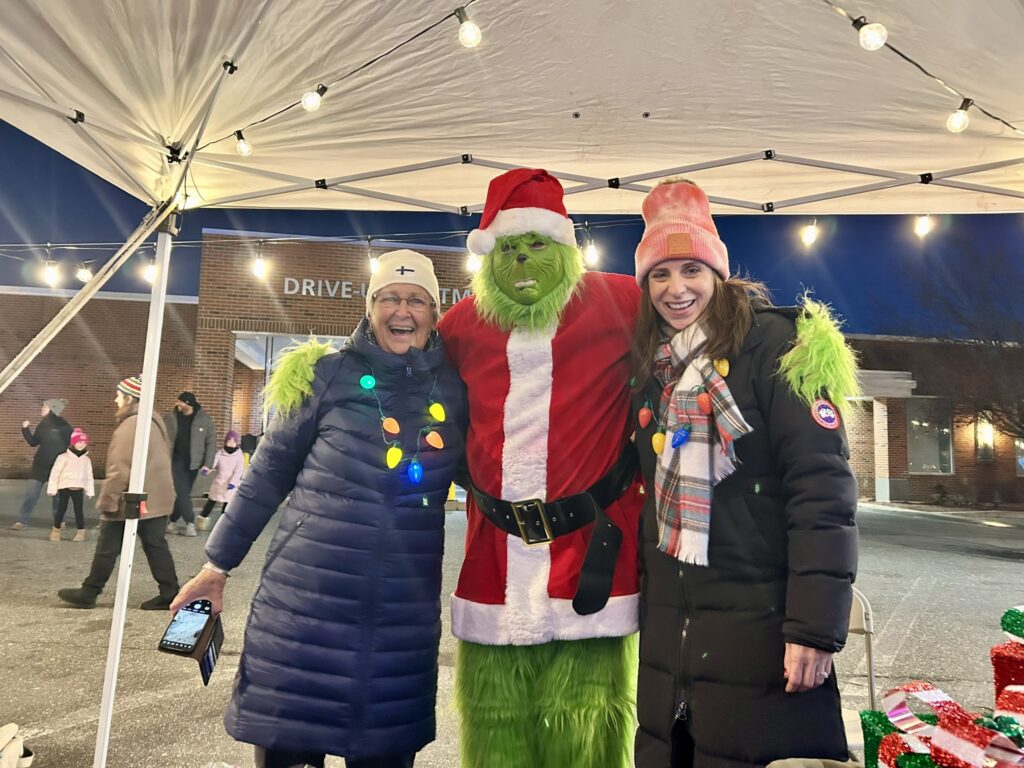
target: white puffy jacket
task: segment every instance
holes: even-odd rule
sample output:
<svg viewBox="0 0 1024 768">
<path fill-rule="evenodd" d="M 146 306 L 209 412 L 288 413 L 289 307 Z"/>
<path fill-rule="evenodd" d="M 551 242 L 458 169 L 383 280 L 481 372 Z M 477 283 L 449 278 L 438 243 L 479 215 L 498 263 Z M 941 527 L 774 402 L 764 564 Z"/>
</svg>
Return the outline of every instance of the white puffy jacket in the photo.
<svg viewBox="0 0 1024 768">
<path fill-rule="evenodd" d="M 50 474 L 47 491 L 48 495 L 55 496 L 59 489 L 74 488 L 84 489 L 87 497 L 92 498 L 95 494 L 95 488 L 92 465 L 88 453 L 78 456 L 69 449 L 57 457 Z"/>
</svg>

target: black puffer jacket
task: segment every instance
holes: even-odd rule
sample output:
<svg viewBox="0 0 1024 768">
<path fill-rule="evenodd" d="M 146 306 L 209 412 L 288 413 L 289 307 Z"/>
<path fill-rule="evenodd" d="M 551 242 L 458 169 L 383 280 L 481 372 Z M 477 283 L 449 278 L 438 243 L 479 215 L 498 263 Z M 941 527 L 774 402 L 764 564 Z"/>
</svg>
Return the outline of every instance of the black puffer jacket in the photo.
<svg viewBox="0 0 1024 768">
<path fill-rule="evenodd" d="M 753 432 L 736 441 L 737 471 L 715 488 L 712 507 L 708 567 L 685 565 L 657 550 L 657 524 L 651 495 L 642 519 L 641 548 L 644 570 L 641 610 L 641 660 L 638 695 L 637 768 L 762 765 L 786 756 L 848 759 L 835 675 L 810 692 L 786 694 L 783 674 L 784 644 L 789 642 L 838 652 L 845 643 L 857 557 L 856 505 L 858 488 L 848 463 L 848 445 L 844 429 L 823 429 L 777 374 L 778 360 L 793 344 L 795 310 L 760 311 L 725 381 Z M 650 439 L 656 428 L 654 421 L 637 435 L 646 486 L 652 488 L 655 458 Z M 695 749 L 672 759 L 672 729 L 681 710 Z M 654 380 L 634 400 L 634 414 L 648 398 L 657 411 L 661 386 Z"/>
<path fill-rule="evenodd" d="M 58 456 L 68 449 L 70 437 L 72 433 L 72 426 L 64 419 L 51 412 L 41 419 L 34 432 L 26 427 L 22 427 L 22 434 L 29 445 L 37 448 L 30 471 L 30 477 L 36 481 L 47 482 L 52 468 Z"/>
</svg>

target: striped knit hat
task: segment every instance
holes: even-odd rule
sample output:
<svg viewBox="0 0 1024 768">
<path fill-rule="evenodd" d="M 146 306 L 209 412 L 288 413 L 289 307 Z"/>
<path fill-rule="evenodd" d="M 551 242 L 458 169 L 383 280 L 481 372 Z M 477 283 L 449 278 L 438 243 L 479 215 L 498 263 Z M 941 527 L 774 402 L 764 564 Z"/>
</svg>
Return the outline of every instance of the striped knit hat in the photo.
<svg viewBox="0 0 1024 768">
<path fill-rule="evenodd" d="M 137 399 L 141 398 L 142 383 L 140 377 L 136 376 L 131 376 L 121 381 L 117 386 L 117 391 Z"/>
</svg>

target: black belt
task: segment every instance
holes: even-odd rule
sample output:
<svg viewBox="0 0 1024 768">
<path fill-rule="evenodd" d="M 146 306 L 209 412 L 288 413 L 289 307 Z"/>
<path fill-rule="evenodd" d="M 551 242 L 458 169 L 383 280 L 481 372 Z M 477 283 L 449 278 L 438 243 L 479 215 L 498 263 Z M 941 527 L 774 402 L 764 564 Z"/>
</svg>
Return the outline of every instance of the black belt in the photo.
<svg viewBox="0 0 1024 768">
<path fill-rule="evenodd" d="M 610 595 L 616 562 L 622 539 L 622 532 L 605 514 L 604 509 L 621 497 L 634 479 L 638 463 L 636 446 L 630 441 L 624 448 L 614 466 L 599 480 L 584 492 L 553 501 L 530 499 L 512 502 L 495 498 L 479 490 L 472 482 L 469 486 L 478 507 L 492 524 L 509 534 L 517 537 L 529 546 L 549 543 L 560 536 L 573 532 L 593 522 L 595 526 L 580 572 L 577 592 L 573 599 L 573 608 L 580 616 L 596 613 L 604 607 Z"/>
</svg>

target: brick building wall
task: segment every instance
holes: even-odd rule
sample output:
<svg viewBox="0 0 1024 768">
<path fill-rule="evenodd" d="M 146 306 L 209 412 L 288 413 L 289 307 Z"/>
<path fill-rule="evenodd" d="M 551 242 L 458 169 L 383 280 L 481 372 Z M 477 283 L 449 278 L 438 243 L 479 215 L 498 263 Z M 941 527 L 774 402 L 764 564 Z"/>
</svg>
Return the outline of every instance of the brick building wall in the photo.
<svg viewBox="0 0 1024 768">
<path fill-rule="evenodd" d="M 235 386 L 235 374 L 247 376 L 235 363 L 235 332 L 296 335 L 349 336 L 365 312 L 365 301 L 360 290 L 371 274 L 365 245 L 316 240 L 267 241 L 259 247 L 268 271 L 265 279 L 257 278 L 250 270 L 256 247 L 250 238 L 204 233 L 202 250 L 198 314 L 195 347 L 195 392 L 216 423 L 220 439 L 228 425 L 246 418 L 256 427 L 252 414 L 258 386 L 246 401 L 247 383 Z M 465 253 L 422 250 L 432 258 L 441 289 L 442 311 L 468 292 L 469 276 L 464 267 Z"/>
<path fill-rule="evenodd" d="M 875 465 L 874 426 L 873 402 L 869 400 L 852 402 L 845 426 L 850 448 L 850 462 L 858 483 L 859 496 L 865 498 L 874 496 Z"/>
<path fill-rule="evenodd" d="M 241 435 L 249 433 L 258 435 L 262 430 L 262 420 L 261 416 L 262 402 L 261 391 L 264 385 L 265 373 L 261 370 L 254 370 L 236 361 L 234 371 L 234 382 L 232 408 L 232 424 Z"/>
<path fill-rule="evenodd" d="M 82 427 L 91 437 L 91 459 L 97 476 L 104 475 L 107 444 L 115 426 L 113 401 L 117 383 L 126 376 L 139 374 L 142 369 L 149 302 L 96 298 L 89 302 L 0 397 L 0 477 L 26 477 L 35 450 L 26 444 L 20 433 L 21 423 L 27 418 L 35 428 L 42 400 L 62 397 L 69 401 L 63 416 L 74 426 Z M 158 376 L 156 408 L 159 413 L 169 410 L 179 392 L 190 387 L 197 307 L 189 304 L 168 304 L 165 311 Z M 0 366 L 7 364 L 63 306 L 65 299 L 45 296 L 2 294 L 0 298 L 0 326 L 6 331 L 0 339 Z"/>
</svg>

